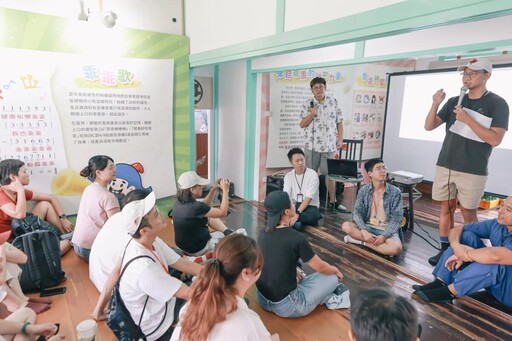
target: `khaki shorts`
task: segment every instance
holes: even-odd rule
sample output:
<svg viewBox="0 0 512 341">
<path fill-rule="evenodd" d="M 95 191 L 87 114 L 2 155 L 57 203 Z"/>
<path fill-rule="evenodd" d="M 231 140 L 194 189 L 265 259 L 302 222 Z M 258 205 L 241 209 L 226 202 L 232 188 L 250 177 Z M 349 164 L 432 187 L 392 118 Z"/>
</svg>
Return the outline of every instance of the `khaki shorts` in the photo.
<svg viewBox="0 0 512 341">
<path fill-rule="evenodd" d="M 436 166 L 436 173 L 432 189 L 432 199 L 439 201 L 446 201 L 450 199 L 458 199 L 463 208 L 470 209 L 474 209 L 478 208 L 482 196 L 484 192 L 487 176 L 477 175 L 451 170 L 444 167 Z"/>
<path fill-rule="evenodd" d="M 317 172 L 320 168 L 320 174 L 328 175 L 327 159 L 334 159 L 336 152 L 318 152 L 309 150 L 305 148 L 304 151 L 306 162 L 306 166 Z"/>
</svg>

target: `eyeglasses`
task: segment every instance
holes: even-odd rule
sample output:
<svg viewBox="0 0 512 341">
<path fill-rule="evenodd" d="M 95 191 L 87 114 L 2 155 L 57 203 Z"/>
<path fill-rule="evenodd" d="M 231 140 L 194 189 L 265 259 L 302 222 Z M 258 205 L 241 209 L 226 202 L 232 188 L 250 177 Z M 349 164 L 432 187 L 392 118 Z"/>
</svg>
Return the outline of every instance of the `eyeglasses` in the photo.
<svg viewBox="0 0 512 341">
<path fill-rule="evenodd" d="M 463 78 L 468 77 L 472 78 L 476 76 L 476 75 L 481 73 L 485 73 L 487 71 L 473 71 L 469 72 L 463 72 L 459 74 L 463 77 Z"/>
<path fill-rule="evenodd" d="M 321 90 L 325 89 L 325 86 L 323 85 L 315 85 L 317 86 L 313 86 L 312 89 L 312 90 L 316 91 L 314 90 Z"/>
</svg>

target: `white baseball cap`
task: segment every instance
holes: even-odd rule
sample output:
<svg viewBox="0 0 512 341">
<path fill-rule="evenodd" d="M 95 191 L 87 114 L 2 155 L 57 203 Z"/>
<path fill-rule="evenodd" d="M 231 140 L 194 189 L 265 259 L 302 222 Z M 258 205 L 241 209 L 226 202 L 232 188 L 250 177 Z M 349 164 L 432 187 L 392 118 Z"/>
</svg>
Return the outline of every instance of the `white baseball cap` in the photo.
<svg viewBox="0 0 512 341">
<path fill-rule="evenodd" d="M 457 69 L 457 71 L 462 71 L 466 69 L 464 68 L 469 68 L 476 71 L 480 70 L 484 70 L 488 72 L 488 73 L 492 73 L 492 64 L 488 59 L 482 58 L 474 58 L 469 61 L 466 65 L 460 66 Z"/>
<path fill-rule="evenodd" d="M 210 181 L 197 175 L 198 174 L 194 171 L 189 171 L 180 175 L 178 182 L 180 189 L 186 189 L 191 188 L 197 185 L 209 185 Z"/>
<path fill-rule="evenodd" d="M 145 199 L 133 201 L 125 205 L 120 213 L 123 217 L 125 221 L 128 233 L 133 234 L 138 230 L 141 221 L 144 216 L 148 214 L 155 205 L 156 199 L 154 192 L 152 192 L 147 195 Z"/>
</svg>

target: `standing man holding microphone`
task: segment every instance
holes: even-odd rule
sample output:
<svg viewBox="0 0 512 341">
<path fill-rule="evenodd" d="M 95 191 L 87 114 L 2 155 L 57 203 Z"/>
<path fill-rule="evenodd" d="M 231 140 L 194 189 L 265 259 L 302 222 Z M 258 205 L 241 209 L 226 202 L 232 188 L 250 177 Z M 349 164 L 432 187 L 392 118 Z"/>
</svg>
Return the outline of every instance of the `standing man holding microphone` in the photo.
<svg viewBox="0 0 512 341">
<path fill-rule="evenodd" d="M 487 167 L 492 148 L 500 144 L 508 127 L 509 107 L 503 98 L 487 90 L 486 84 L 492 73 L 492 65 L 489 60 L 481 58 L 475 58 L 457 69 L 461 73 L 463 85 L 460 96 L 450 98 L 438 113 L 439 107 L 446 97 L 446 93 L 441 89 L 434 94 L 431 108 L 425 120 L 425 130 L 430 131 L 445 123 L 446 135 L 438 158 L 435 177 L 432 190 L 432 199 L 441 202 L 441 211 L 439 219 L 441 250 L 437 255 L 429 258 L 429 264 L 436 266 L 444 251 L 450 246 L 448 238 L 449 232 L 454 224 L 454 214 L 458 200 L 465 224 L 477 222 L 477 210 L 481 197 L 484 192 L 488 172 Z M 452 127 L 457 122 L 467 125 L 476 136 L 476 140 L 451 131 Z M 491 118 L 490 126 L 486 127 L 477 122 L 470 114 L 472 111 L 474 115 L 482 115 Z M 468 95 L 464 94 L 469 89 Z"/>
<path fill-rule="evenodd" d="M 300 127 L 304 129 L 305 133 L 305 146 L 304 150 L 306 158 L 306 166 L 316 171 L 320 168 L 320 173 L 325 175 L 326 186 L 329 194 L 329 208 L 347 210 L 343 205 L 336 205 L 336 193 L 334 181 L 328 181 L 327 158 L 334 158 L 337 150 L 341 149 L 343 138 L 343 116 L 336 99 L 332 97 L 326 96 L 326 80 L 321 77 L 316 77 L 311 80 L 310 85 L 313 94 L 313 98 L 309 99 L 302 105 Z"/>
</svg>

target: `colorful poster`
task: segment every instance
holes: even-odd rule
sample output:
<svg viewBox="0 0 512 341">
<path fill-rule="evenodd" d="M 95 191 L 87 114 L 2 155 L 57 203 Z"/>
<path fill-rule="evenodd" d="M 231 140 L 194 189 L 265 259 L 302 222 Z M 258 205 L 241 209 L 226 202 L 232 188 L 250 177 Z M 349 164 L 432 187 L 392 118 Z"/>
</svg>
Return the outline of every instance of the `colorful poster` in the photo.
<svg viewBox="0 0 512 341">
<path fill-rule="evenodd" d="M 286 154 L 292 147 L 304 147 L 304 130 L 299 127 L 301 105 L 312 98 L 309 81 L 316 76 L 325 77 L 327 84 L 326 95 L 336 98 L 344 117 L 344 129 L 343 138 L 348 139 L 363 139 L 363 160 L 381 156 L 385 109 L 388 81 L 387 74 L 398 71 L 407 71 L 411 67 L 398 67 L 383 65 L 358 65 L 327 68 L 276 72 L 270 74 L 270 112 L 267 157 L 267 168 L 289 167 Z"/>
<path fill-rule="evenodd" d="M 119 179 L 128 189 L 152 187 L 158 197 L 170 196 L 176 192 L 173 168 L 172 129 L 173 60 L 116 59 L 108 61 L 76 55 L 9 49 L 0 49 L 4 62 L 0 67 L 0 159 L 15 158 L 25 162 L 31 177 L 30 189 L 58 196 L 68 214 L 76 212 L 82 190 L 90 183 L 79 175 L 80 170 L 86 166 L 90 157 L 99 154 L 104 154 L 113 158 L 116 164 L 125 164 L 136 170 L 140 179 L 135 182 L 124 170 L 116 172 Z"/>
</svg>

